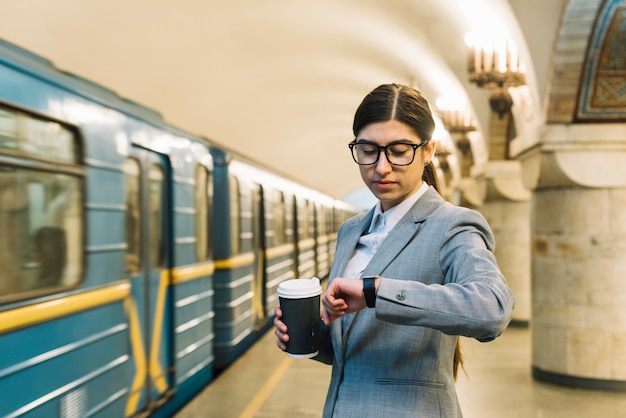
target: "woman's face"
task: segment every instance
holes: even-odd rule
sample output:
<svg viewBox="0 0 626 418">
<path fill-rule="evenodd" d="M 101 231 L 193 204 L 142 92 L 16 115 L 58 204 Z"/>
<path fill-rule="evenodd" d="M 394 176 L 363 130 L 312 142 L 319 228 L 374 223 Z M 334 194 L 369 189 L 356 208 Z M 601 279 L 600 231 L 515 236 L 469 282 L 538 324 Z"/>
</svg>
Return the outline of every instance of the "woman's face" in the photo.
<svg viewBox="0 0 626 418">
<path fill-rule="evenodd" d="M 391 165 L 382 151 L 376 163 L 371 165 L 360 165 L 360 174 L 365 184 L 380 201 L 383 210 L 387 210 L 402 202 L 421 187 L 424 167 L 426 161 L 432 161 L 435 145 L 434 141 L 429 141 L 429 143 L 417 149 L 412 164 L 405 166 Z M 423 141 L 405 124 L 396 120 L 373 123 L 366 126 L 359 132 L 355 142 L 367 142 L 382 146 L 397 142 L 418 144 Z"/>
</svg>

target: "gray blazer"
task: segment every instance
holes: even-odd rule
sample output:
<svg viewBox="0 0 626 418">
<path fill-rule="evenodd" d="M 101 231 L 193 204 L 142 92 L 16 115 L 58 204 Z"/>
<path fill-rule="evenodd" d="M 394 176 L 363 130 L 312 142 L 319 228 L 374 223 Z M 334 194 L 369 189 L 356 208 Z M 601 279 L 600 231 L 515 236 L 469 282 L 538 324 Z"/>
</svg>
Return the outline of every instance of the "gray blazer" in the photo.
<svg viewBox="0 0 626 418">
<path fill-rule="evenodd" d="M 381 276 L 375 308 L 363 310 L 347 316 L 343 328 L 341 319 L 322 329 L 323 343 L 318 360 L 334 366 L 324 409 L 324 417 L 346 418 L 381 417 L 461 417 L 453 375 L 452 362 L 457 336 L 461 335 L 484 341 L 492 340 L 502 333 L 511 320 L 514 298 L 497 265 L 493 252 L 495 244 L 492 233 L 484 218 L 478 212 L 449 204 L 431 187 L 391 231 L 364 271 L 363 276 Z M 369 227 L 373 214 L 373 209 L 346 222 L 339 231 L 336 256 L 330 275 L 331 279 L 342 274 L 356 247 L 358 239 Z"/>
</svg>

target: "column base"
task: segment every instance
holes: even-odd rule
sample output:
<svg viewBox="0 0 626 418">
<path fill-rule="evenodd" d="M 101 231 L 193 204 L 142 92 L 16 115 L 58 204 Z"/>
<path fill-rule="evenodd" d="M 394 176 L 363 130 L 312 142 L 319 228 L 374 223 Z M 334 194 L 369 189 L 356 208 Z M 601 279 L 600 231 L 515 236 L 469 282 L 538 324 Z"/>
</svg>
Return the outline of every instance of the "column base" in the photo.
<svg viewBox="0 0 626 418">
<path fill-rule="evenodd" d="M 626 381 L 607 380 L 587 378 L 571 376 L 552 372 L 545 371 L 533 366 L 532 369 L 532 375 L 534 379 L 548 383 L 575 388 L 608 391 L 613 391 L 626 392 Z"/>
</svg>

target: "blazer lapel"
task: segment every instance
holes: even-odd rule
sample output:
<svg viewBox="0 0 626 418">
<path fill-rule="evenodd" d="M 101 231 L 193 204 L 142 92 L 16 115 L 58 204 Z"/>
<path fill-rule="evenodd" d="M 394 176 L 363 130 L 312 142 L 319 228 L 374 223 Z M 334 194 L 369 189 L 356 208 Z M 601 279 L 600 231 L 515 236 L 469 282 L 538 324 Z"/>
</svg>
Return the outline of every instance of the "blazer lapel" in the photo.
<svg viewBox="0 0 626 418">
<path fill-rule="evenodd" d="M 349 224 L 346 224 L 346 229 L 338 243 L 334 259 L 339 262 L 333 263 L 329 276 L 331 282 L 334 277 L 342 275 L 356 248 L 359 238 L 367 229 L 370 225 L 374 210 L 373 209 L 368 212 L 360 219 L 356 219 Z"/>
<path fill-rule="evenodd" d="M 363 274 L 365 276 L 373 276 L 380 275 L 384 270 L 407 245 L 415 239 L 423 224 L 431 214 L 439 207 L 443 200 L 431 186 L 424 195 L 415 203 L 390 232 L 368 264 Z"/>
</svg>

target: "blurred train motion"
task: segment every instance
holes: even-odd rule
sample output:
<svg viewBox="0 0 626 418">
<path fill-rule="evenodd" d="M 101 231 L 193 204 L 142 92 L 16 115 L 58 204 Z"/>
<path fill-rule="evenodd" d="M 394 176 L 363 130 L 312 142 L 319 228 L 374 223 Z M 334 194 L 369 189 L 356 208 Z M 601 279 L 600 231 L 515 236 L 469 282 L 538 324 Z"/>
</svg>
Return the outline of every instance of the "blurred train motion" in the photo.
<svg viewBox="0 0 626 418">
<path fill-rule="evenodd" d="M 246 350 L 270 326 L 279 282 L 296 277 L 326 277 L 333 257 L 337 230 L 342 222 L 357 212 L 351 206 L 298 184 L 205 139 L 194 136 L 166 124 L 158 113 L 122 98 L 110 90 L 55 68 L 50 61 L 0 40 L 0 324 L 0 417 L 170 416 Z"/>
</svg>

